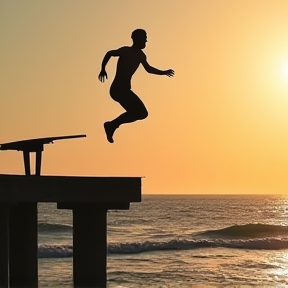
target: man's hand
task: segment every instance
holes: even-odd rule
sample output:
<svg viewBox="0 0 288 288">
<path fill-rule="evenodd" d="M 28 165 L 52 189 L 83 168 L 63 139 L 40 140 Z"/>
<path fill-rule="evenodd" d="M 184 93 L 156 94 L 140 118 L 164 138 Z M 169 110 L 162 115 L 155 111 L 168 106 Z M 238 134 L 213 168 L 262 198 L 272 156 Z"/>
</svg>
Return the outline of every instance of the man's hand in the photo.
<svg viewBox="0 0 288 288">
<path fill-rule="evenodd" d="M 99 80 L 103 83 L 105 80 L 105 78 L 108 79 L 106 71 L 102 69 L 98 77 Z"/>
<path fill-rule="evenodd" d="M 165 71 L 164 70 L 164 75 L 168 76 L 169 77 L 173 77 L 175 73 L 174 70 L 170 69 L 169 69 Z"/>
</svg>

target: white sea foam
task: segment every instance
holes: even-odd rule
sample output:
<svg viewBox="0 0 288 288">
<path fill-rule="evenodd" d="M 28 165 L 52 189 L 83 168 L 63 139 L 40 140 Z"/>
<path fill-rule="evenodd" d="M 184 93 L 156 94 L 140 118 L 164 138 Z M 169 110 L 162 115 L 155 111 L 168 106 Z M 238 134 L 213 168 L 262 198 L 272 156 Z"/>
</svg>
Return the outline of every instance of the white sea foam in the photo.
<svg viewBox="0 0 288 288">
<path fill-rule="evenodd" d="M 267 237 L 265 238 L 241 239 L 198 239 L 184 240 L 174 239 L 169 241 L 157 242 L 147 241 L 143 242 L 121 243 L 108 244 L 107 251 L 108 254 L 132 254 L 157 251 L 182 250 L 187 250 L 203 248 L 214 248 L 219 247 L 237 249 L 260 249 L 271 250 L 288 249 L 288 238 Z M 67 245 L 39 245 L 38 254 L 40 258 L 56 258 L 73 257 L 73 246 Z"/>
</svg>

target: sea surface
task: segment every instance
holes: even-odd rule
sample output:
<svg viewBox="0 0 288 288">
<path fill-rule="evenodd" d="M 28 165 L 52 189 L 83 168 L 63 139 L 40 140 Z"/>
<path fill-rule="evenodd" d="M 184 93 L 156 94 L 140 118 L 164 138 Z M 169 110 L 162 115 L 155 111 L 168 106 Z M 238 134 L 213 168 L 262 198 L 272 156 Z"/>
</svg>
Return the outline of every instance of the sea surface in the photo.
<svg viewBox="0 0 288 288">
<path fill-rule="evenodd" d="M 197 288 L 212 287 L 288 287 L 288 197 L 277 195 L 238 195 L 234 196 L 216 195 L 144 195 L 142 203 L 132 203 L 129 211 L 109 211 L 108 216 L 108 245 L 107 249 L 108 261 L 108 288 L 168 287 L 183 288 L 193 287 Z M 55 204 L 38 204 L 39 216 L 39 278 L 41 287 L 72 287 L 72 257 L 73 253 L 72 236 L 72 213 L 68 210 L 57 210 Z M 90 229 L 95 229 L 94 222 L 91 218 Z"/>
</svg>

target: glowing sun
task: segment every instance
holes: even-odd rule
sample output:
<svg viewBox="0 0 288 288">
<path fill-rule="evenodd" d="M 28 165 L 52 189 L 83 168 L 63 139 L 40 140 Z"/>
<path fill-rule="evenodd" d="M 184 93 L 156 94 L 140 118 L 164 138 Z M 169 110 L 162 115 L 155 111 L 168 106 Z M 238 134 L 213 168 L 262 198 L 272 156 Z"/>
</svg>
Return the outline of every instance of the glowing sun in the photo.
<svg viewBox="0 0 288 288">
<path fill-rule="evenodd" d="M 288 81 L 288 59 L 283 63 L 282 72 L 283 78 Z"/>
</svg>

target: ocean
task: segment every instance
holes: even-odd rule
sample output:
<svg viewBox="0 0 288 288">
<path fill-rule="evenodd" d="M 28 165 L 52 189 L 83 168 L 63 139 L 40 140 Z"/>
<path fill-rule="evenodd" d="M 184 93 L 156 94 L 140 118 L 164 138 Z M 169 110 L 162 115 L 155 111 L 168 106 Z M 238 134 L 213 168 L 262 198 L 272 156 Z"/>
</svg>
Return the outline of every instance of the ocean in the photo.
<svg viewBox="0 0 288 288">
<path fill-rule="evenodd" d="M 141 203 L 132 203 L 129 211 L 108 211 L 108 245 L 107 249 L 108 261 L 108 278 L 107 287 L 111 288 L 142 287 L 180 288 L 229 287 L 288 287 L 288 197 L 276 195 L 144 195 Z M 73 253 L 72 238 L 72 213 L 68 210 L 57 210 L 55 204 L 45 203 L 38 205 L 39 285 L 43 287 L 72 287 L 72 257 Z M 95 229 L 91 218 L 91 229 Z"/>
</svg>

